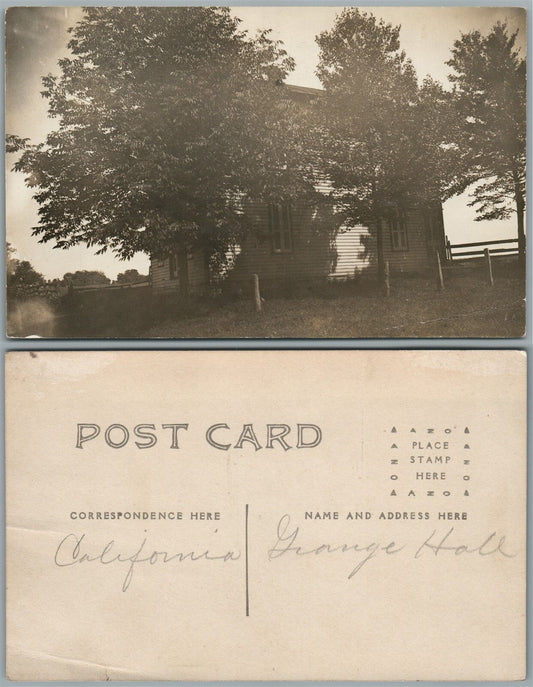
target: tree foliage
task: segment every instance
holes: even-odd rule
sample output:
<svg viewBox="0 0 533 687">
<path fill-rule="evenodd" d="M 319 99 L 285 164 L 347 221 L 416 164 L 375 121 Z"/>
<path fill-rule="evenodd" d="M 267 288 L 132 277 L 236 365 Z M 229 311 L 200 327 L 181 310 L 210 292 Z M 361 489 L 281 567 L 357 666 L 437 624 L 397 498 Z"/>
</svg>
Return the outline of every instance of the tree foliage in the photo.
<svg viewBox="0 0 533 687">
<path fill-rule="evenodd" d="M 472 206 L 476 207 L 477 219 L 505 219 L 516 211 L 518 218 L 518 233 L 520 252 L 524 254 L 525 246 L 524 219 L 526 172 L 526 63 L 516 46 L 518 31 L 510 34 L 505 23 L 497 23 L 485 37 L 478 30 L 465 34 L 453 44 L 452 57 L 447 63 L 454 71 L 449 77 L 455 88 L 455 109 L 458 125 L 455 130 L 457 145 L 462 151 L 462 164 L 458 166 L 452 190 L 458 194 L 474 184 Z"/>
<path fill-rule="evenodd" d="M 117 283 L 122 284 L 130 284 L 144 282 L 148 281 L 148 276 L 140 274 L 137 269 L 128 269 L 123 272 L 118 274 L 116 279 Z"/>
<path fill-rule="evenodd" d="M 9 242 L 6 242 L 6 272 L 8 279 L 13 275 L 19 262 L 18 258 L 15 258 L 16 250 Z"/>
<path fill-rule="evenodd" d="M 50 132 L 43 144 L 31 146 L 26 139 L 13 135 L 8 138 L 10 149 L 24 151 L 14 168 L 26 173 L 26 183 L 36 189 L 40 220 L 33 233 L 63 249 L 83 242 L 101 252 L 111 249 L 123 259 L 139 251 L 162 256 L 170 245 L 204 245 L 210 253 L 222 255 L 244 230 L 240 205 L 243 195 L 265 200 L 293 197 L 313 188 L 301 169 L 305 143 L 295 130 L 294 103 L 284 96 L 280 84 L 295 64 L 265 30 L 253 38 L 238 30 L 239 20 L 231 16 L 228 8 L 194 7 L 129 7 L 86 7 L 83 19 L 74 27 L 69 45 L 72 56 L 59 61 L 60 75 L 45 77 L 43 95 L 49 101 L 49 115 L 59 120 L 57 129 Z"/>
<path fill-rule="evenodd" d="M 327 143 L 323 147 L 322 166 L 332 182 L 337 203 L 342 209 L 349 224 L 370 223 L 376 233 L 378 273 L 382 277 L 384 267 L 383 248 L 383 223 L 415 203 L 430 204 L 440 200 L 442 189 L 442 160 L 445 126 L 446 96 L 438 84 L 428 79 L 420 89 L 414 68 L 400 47 L 400 29 L 356 8 L 342 10 L 332 30 L 320 34 L 317 39 L 320 50 L 318 73 L 325 90 L 325 96 L 319 105 L 322 112 L 322 135 Z"/>
<path fill-rule="evenodd" d="M 69 272 L 64 274 L 62 283 L 75 286 L 102 285 L 106 285 L 110 283 L 110 279 L 101 271 L 91 270 L 78 270 L 73 273 Z"/>
<path fill-rule="evenodd" d="M 30 286 L 41 285 L 45 283 L 44 277 L 34 269 L 29 261 L 23 260 L 22 261 L 15 257 L 16 253 L 16 249 L 8 242 L 6 242 L 6 268 L 7 284 L 8 288 L 20 286 Z"/>
<path fill-rule="evenodd" d="M 45 280 L 42 274 L 38 273 L 33 267 L 29 261 L 23 260 L 22 261 L 16 260 L 14 262 L 16 263 L 13 267 L 12 271 L 7 273 L 7 284 L 8 288 L 14 287 L 33 286 L 45 284 Z"/>
</svg>

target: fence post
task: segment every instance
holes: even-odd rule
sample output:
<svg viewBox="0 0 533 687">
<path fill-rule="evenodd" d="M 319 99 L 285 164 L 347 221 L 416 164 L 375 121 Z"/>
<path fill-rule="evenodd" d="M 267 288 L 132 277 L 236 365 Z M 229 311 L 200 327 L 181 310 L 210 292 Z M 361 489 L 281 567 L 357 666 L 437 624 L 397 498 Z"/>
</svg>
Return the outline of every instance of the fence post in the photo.
<svg viewBox="0 0 533 687">
<path fill-rule="evenodd" d="M 389 261 L 385 261 L 385 294 L 388 298 L 390 295 L 390 266 Z"/>
<path fill-rule="evenodd" d="M 438 250 L 436 250 L 437 277 L 437 282 L 439 290 L 444 290 L 444 284 L 442 268 L 441 263 L 440 254 Z"/>
<path fill-rule="evenodd" d="M 451 243 L 448 237 L 446 237 L 446 258 L 448 261 L 452 261 L 453 259 L 452 251 L 451 247 Z"/>
<path fill-rule="evenodd" d="M 488 281 L 490 286 L 493 286 L 494 284 L 493 274 L 492 270 L 491 257 L 489 248 L 485 248 L 484 250 L 485 260 L 486 258 L 487 271 Z"/>
<path fill-rule="evenodd" d="M 261 312 L 262 307 L 259 284 L 259 278 L 257 274 L 253 274 L 254 294 L 254 298 L 255 308 L 256 312 Z"/>
</svg>

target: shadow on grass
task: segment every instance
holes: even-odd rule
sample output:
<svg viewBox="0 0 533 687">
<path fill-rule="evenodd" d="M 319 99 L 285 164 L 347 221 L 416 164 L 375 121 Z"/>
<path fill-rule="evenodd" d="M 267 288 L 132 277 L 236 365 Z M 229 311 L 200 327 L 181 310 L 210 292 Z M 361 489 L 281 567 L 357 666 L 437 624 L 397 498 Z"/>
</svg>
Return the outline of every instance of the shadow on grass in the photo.
<svg viewBox="0 0 533 687">
<path fill-rule="evenodd" d="M 280 285 L 266 294 L 261 313 L 256 313 L 250 292 L 247 298 L 222 296 L 184 300 L 175 294 L 156 294 L 148 287 L 112 291 L 100 290 L 72 293 L 54 303 L 39 299 L 13 299 L 8 302 L 8 336 L 17 337 L 37 336 L 47 338 L 356 338 L 391 338 L 490 337 L 515 338 L 523 336 L 525 327 L 524 276 L 513 261 L 494 261 L 495 285 L 488 286 L 484 264 L 471 261 L 466 266 L 459 264 L 445 271 L 445 291 L 438 291 L 434 275 L 392 275 L 391 295 L 387 298 L 374 280 L 366 279 L 337 283 L 325 281 L 297 282 Z"/>
</svg>

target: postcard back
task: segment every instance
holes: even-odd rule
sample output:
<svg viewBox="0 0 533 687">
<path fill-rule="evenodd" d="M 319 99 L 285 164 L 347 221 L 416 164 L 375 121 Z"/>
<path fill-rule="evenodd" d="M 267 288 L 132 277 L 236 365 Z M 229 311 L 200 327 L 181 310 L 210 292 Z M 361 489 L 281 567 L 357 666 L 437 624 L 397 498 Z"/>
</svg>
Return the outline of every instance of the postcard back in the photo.
<svg viewBox="0 0 533 687">
<path fill-rule="evenodd" d="M 526 358 L 517 351 L 411 351 L 65 352 L 13 352 L 7 355 L 7 674 L 15 680 L 341 680 L 518 680 L 525 675 Z"/>
</svg>

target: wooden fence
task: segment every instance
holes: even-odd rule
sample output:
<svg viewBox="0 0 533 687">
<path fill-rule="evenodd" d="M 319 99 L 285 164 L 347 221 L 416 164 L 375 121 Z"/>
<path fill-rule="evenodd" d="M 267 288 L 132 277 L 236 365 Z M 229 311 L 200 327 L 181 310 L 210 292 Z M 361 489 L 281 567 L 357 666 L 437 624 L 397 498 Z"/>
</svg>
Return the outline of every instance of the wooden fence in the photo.
<svg viewBox="0 0 533 687">
<path fill-rule="evenodd" d="M 460 259 L 467 258 L 467 259 L 485 256 L 485 249 L 489 248 L 491 256 L 502 255 L 518 255 L 518 238 L 456 244 L 451 244 L 447 236 L 446 238 L 446 260 L 450 262 Z M 492 248 L 492 246 L 502 246 L 506 244 L 506 247 Z M 511 247 L 509 244 L 513 244 Z"/>
<path fill-rule="evenodd" d="M 101 284 L 79 285 L 72 285 L 72 290 L 76 292 L 89 291 L 103 291 L 122 290 L 126 290 L 138 288 L 142 288 L 150 286 L 150 282 L 148 279 L 147 281 L 127 283 Z"/>
</svg>

